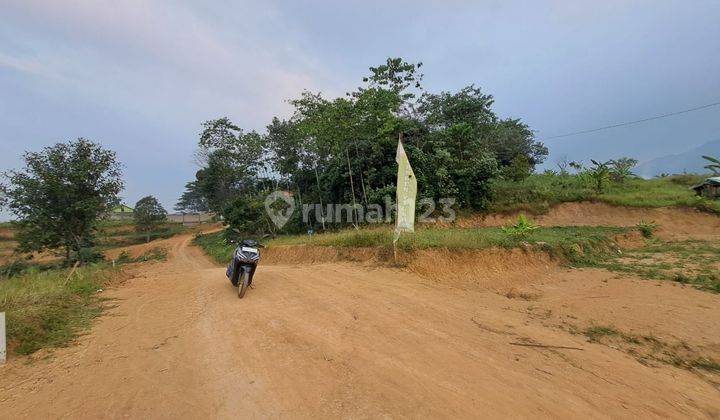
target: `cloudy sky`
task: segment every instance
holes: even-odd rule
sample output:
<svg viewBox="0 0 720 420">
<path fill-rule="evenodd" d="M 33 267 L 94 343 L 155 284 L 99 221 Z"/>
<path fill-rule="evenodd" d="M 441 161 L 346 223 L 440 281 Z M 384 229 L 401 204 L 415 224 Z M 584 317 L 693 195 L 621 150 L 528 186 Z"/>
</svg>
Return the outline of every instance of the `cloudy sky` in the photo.
<svg viewBox="0 0 720 420">
<path fill-rule="evenodd" d="M 368 68 L 393 55 L 424 62 L 425 86 L 429 91 L 456 90 L 473 82 L 496 97 L 496 111 L 503 117 L 518 117 L 530 124 L 540 138 L 672 112 L 720 101 L 720 0 L 577 1 L 371 1 L 162 1 L 158 0 L 76 1 L 0 0 L 0 169 L 17 168 L 23 151 L 83 136 L 116 150 L 125 167 L 127 187 L 123 195 L 130 205 L 146 194 L 156 195 L 170 209 L 187 181 L 194 177 L 193 153 L 202 121 L 226 115 L 244 128 L 262 130 L 273 115 L 288 116 L 288 100 L 306 89 L 337 96 L 357 86 Z M 607 158 L 628 155 L 643 160 L 678 152 L 720 138 L 720 106 L 635 126 L 546 141 L 551 151 L 550 164 L 565 154 L 572 159 Z"/>
</svg>

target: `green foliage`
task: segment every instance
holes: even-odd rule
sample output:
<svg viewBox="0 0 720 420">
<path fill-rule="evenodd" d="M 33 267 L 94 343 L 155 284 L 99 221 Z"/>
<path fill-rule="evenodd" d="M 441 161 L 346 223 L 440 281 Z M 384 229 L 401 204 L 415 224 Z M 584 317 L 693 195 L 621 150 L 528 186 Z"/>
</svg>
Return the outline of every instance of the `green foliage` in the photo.
<svg viewBox="0 0 720 420">
<path fill-rule="evenodd" d="M 712 171 L 714 175 L 720 175 L 720 159 L 714 157 L 708 156 L 703 155 L 702 158 L 710 162 L 711 163 L 705 166 L 704 167 L 704 168 Z"/>
<path fill-rule="evenodd" d="M 613 161 L 604 162 L 600 162 L 591 159 L 592 164 L 593 166 L 586 171 L 586 173 L 591 182 L 592 187 L 597 194 L 602 194 L 605 190 L 607 185 L 610 178 L 610 166 Z"/>
<path fill-rule="evenodd" d="M 680 185 L 686 187 L 691 187 L 698 184 L 705 179 L 705 177 L 697 174 L 680 174 L 676 175 L 666 175 L 666 178 L 670 180 L 674 184 Z"/>
<path fill-rule="evenodd" d="M 30 267 L 30 265 L 27 260 L 20 258 L 16 258 L 10 262 L 0 265 L 0 278 L 5 278 L 14 277 L 20 274 L 26 270 Z"/>
<path fill-rule="evenodd" d="M 243 194 L 255 194 L 258 190 L 258 184 L 261 183 L 260 175 L 267 177 L 268 167 L 266 163 L 266 139 L 255 131 L 245 132 L 226 118 L 206 121 L 203 125 L 203 130 L 200 135 L 199 144 L 200 149 L 195 156 L 201 168 L 196 174 L 196 180 L 186 184 L 186 191 L 181 198 L 180 206 L 206 208 L 219 214 L 232 200 Z"/>
<path fill-rule="evenodd" d="M 223 212 L 223 217 L 225 221 L 230 227 L 238 230 L 241 232 L 249 234 L 257 234 L 274 231 L 275 226 L 269 218 L 266 212 L 264 204 L 265 195 L 258 194 L 250 196 L 248 195 L 238 198 L 230 203 Z"/>
<path fill-rule="evenodd" d="M 672 365 L 676 367 L 690 370 L 701 369 L 712 372 L 720 372 L 720 363 L 711 358 L 699 354 L 698 350 L 690 347 L 687 343 L 683 342 L 669 344 L 652 335 L 640 335 L 619 330 L 613 326 L 594 325 L 577 332 L 586 336 L 590 342 L 609 345 L 616 349 L 623 350 L 643 363 L 647 363 L 647 359 Z"/>
<path fill-rule="evenodd" d="M 290 120 L 272 119 L 265 134 L 245 133 L 225 117 L 206 122 L 200 138 L 199 160 L 202 166 L 180 201 L 186 203 L 204 200 L 210 209 L 231 216 L 233 226 L 246 231 L 270 231 L 272 227 L 259 218 L 257 200 L 275 189 L 292 190 L 299 206 L 305 203 L 339 203 L 382 204 L 386 196 L 393 200 L 396 175 L 395 157 L 398 138 L 401 134 L 418 181 L 419 197 L 437 199 L 454 196 L 460 206 L 476 209 L 488 208 L 492 183 L 502 168 L 511 166 L 506 173 L 514 179 L 524 178 L 548 153 L 547 148 L 536 140 L 531 129 L 519 119 L 501 119 L 492 111 L 493 97 L 471 85 L 456 92 L 422 93 L 421 63 L 413 64 L 398 58 L 390 58 L 380 66 L 370 68 L 371 74 L 363 79 L 364 84 L 344 97 L 328 98 L 307 91 L 289 102 L 295 109 Z M 304 230 L 308 228 L 298 219 L 290 221 L 282 231 L 288 232 Z M 309 224 L 318 229 L 321 221 L 313 219 Z"/>
<path fill-rule="evenodd" d="M 160 247 L 155 247 L 145 252 L 139 256 L 134 258 L 130 256 L 129 252 L 125 251 L 121 252 L 118 257 L 115 261 L 116 264 L 123 264 L 144 262 L 156 260 L 163 261 L 167 258 L 167 249 Z"/>
<path fill-rule="evenodd" d="M 71 252 L 77 253 L 83 248 L 92 246 L 95 221 L 118 201 L 117 194 L 122 190 L 121 171 L 114 152 L 103 149 L 100 144 L 81 138 L 67 143 L 60 143 L 47 147 L 40 152 L 28 152 L 24 153 L 25 168 L 18 171 L 10 171 L 5 174 L 10 184 L 1 186 L 8 207 L 18 218 L 16 239 L 21 251 L 39 251 L 61 247 L 65 249 L 66 260 L 71 260 Z"/>
<path fill-rule="evenodd" d="M 537 250 L 571 262 L 583 261 L 594 258 L 598 255 L 617 252 L 612 237 L 626 231 L 626 229 L 610 227 L 591 227 L 562 227 L 540 228 L 535 231 L 532 246 Z M 527 244 L 525 238 L 505 234 L 501 228 L 480 228 L 476 229 L 421 229 L 412 234 L 402 235 L 396 245 L 401 249 L 410 251 L 418 249 L 438 248 L 453 249 L 484 249 L 498 247 L 509 249 L 521 247 Z M 269 247 L 288 245 L 303 245 L 341 247 L 392 247 L 393 233 L 391 229 L 351 229 L 330 233 L 311 235 L 283 235 L 270 240 L 265 244 Z M 209 233 L 195 236 L 194 243 L 199 246 L 218 263 L 226 265 L 235 246 L 228 241 L 224 232 Z"/>
<path fill-rule="evenodd" d="M 0 281 L 0 312 L 6 312 L 7 320 L 7 331 L 9 346 L 16 354 L 30 354 L 42 348 L 64 346 L 89 326 L 93 318 L 101 313 L 102 307 L 97 292 L 110 277 L 113 270 L 104 264 L 91 264 L 80 268 L 68 279 L 68 269 L 57 269 L 44 271 L 28 270 L 17 276 Z"/>
<path fill-rule="evenodd" d="M 492 192 L 493 200 L 488 210 L 494 212 L 525 211 L 534 214 L 545 214 L 550 206 L 565 202 L 598 201 L 620 206 L 639 207 L 667 207 L 672 206 L 691 207 L 711 213 L 720 213 L 720 203 L 697 196 L 688 188 L 704 179 L 696 175 L 679 175 L 647 180 L 639 178 L 630 178 L 622 183 L 610 183 L 602 195 L 597 195 L 589 182 L 584 179 L 584 173 L 578 175 L 535 174 L 519 182 L 497 179 L 492 182 Z"/>
<path fill-rule="evenodd" d="M 580 226 L 581 227 L 541 227 L 534 230 L 532 246 L 536 249 L 571 262 L 593 259 L 596 255 L 617 252 L 612 237 L 627 231 L 625 228 Z M 462 249 L 482 249 L 500 247 L 509 249 L 527 246 L 527 238 L 507 234 L 500 228 L 489 228 L 463 229 L 421 229 L 412 234 L 402 235 L 397 244 L 400 249 L 409 250 L 433 248 Z M 392 229 L 350 229 L 332 233 L 309 235 L 280 236 L 267 242 L 268 247 L 279 245 L 305 245 L 351 247 L 391 247 L 393 238 Z"/>
<path fill-rule="evenodd" d="M 488 211 L 499 213 L 517 211 L 526 211 L 533 214 L 541 214 L 546 213 L 550 206 L 563 202 L 572 202 L 590 199 L 594 194 L 585 181 L 580 176 L 574 175 L 563 176 L 552 174 L 536 174 L 517 182 L 504 179 L 497 179 L 492 182 L 492 195 L 493 199 Z"/>
<path fill-rule="evenodd" d="M 165 210 L 156 198 L 152 196 L 147 196 L 142 198 L 136 203 L 133 215 L 136 231 L 146 234 L 146 242 L 150 242 L 150 233 L 166 220 L 167 216 L 167 212 Z"/>
<path fill-rule="evenodd" d="M 77 253 L 77 261 L 88 263 L 100 262 L 104 260 L 104 254 L 100 252 L 94 247 L 90 248 L 81 248 Z"/>
<path fill-rule="evenodd" d="M 362 78 L 364 82 L 368 83 L 371 89 L 383 89 L 391 91 L 396 94 L 400 95 L 400 99 L 405 100 L 414 98 L 415 94 L 406 90 L 411 87 L 421 89 L 421 82 L 424 75 L 417 72 L 422 66 L 421 61 L 416 64 L 408 63 L 400 58 L 388 58 L 385 64 L 375 67 L 369 67 L 372 75 Z M 360 87 L 359 92 L 362 93 L 365 89 Z"/>
<path fill-rule="evenodd" d="M 507 226 L 508 227 L 503 226 L 502 229 L 503 233 L 512 236 L 524 238 L 530 235 L 534 231 L 541 227 L 532 223 L 525 215 L 521 213 L 518 217 L 518 221 L 515 225 Z"/>
<path fill-rule="evenodd" d="M 194 244 L 199 246 L 219 264 L 227 264 L 230 259 L 235 248 L 235 245 L 228 241 L 226 233 L 222 231 L 208 234 L 197 234 L 193 240 Z"/>
<path fill-rule="evenodd" d="M 523 155 L 518 155 L 511 161 L 509 165 L 504 168 L 502 172 L 504 178 L 514 181 L 521 181 L 531 175 L 532 169 L 529 159 Z"/>
<path fill-rule="evenodd" d="M 641 220 L 636 226 L 643 236 L 643 237 L 647 238 L 651 238 L 653 236 L 654 232 L 657 227 L 657 224 L 653 221 L 647 221 Z"/>
<path fill-rule="evenodd" d="M 688 275 L 683 273 L 679 273 L 672 275 L 671 280 L 679 283 L 691 285 L 701 290 L 704 290 L 716 293 L 720 293 L 720 274 L 714 272 L 712 273 L 703 273 L 692 275 Z"/>
<path fill-rule="evenodd" d="M 720 276 L 712 264 L 707 261 L 716 261 L 720 256 L 720 245 L 715 241 L 707 241 L 693 240 L 673 242 L 662 242 L 656 239 L 647 240 L 645 247 L 635 249 L 625 250 L 622 255 L 616 254 L 605 254 L 601 258 L 580 260 L 580 264 L 598 267 L 613 271 L 632 274 L 647 279 L 667 280 L 690 285 L 698 289 L 716 293 L 720 293 Z"/>
<path fill-rule="evenodd" d="M 615 328 L 611 326 L 591 326 L 582 331 L 582 333 L 587 336 L 590 342 L 599 343 L 604 337 L 617 337 L 621 338 L 625 337 L 631 340 L 630 336 L 624 334 Z"/>
<path fill-rule="evenodd" d="M 201 189 L 200 183 L 197 180 L 186 183 L 185 190 L 175 206 L 175 210 L 184 213 L 199 213 L 208 212 L 210 209 L 206 198 Z"/>
<path fill-rule="evenodd" d="M 620 183 L 624 182 L 629 178 L 633 176 L 632 170 L 638 163 L 637 159 L 626 157 L 615 159 L 610 161 L 610 176 L 612 181 Z"/>
</svg>

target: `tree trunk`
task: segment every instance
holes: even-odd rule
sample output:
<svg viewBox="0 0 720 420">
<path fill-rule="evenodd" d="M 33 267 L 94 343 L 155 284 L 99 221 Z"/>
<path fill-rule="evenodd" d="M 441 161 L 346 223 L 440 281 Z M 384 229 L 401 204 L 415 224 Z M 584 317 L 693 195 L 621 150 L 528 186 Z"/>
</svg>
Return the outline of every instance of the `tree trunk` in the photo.
<svg viewBox="0 0 720 420">
<path fill-rule="evenodd" d="M 297 182 L 295 183 L 298 194 L 298 196 L 301 212 L 303 208 L 303 203 L 302 194 L 300 188 L 300 187 Z M 307 223 L 309 226 L 309 217 Z M 296 177 L 297 179 L 297 176 Z"/>
<path fill-rule="evenodd" d="M 353 206 L 351 211 L 351 215 L 353 220 L 353 226 L 358 229 L 356 214 L 356 204 L 352 172 L 350 164 L 349 156 L 349 152 L 346 147 L 346 154 L 349 173 L 350 182 L 352 198 Z"/>
<path fill-rule="evenodd" d="M 359 173 L 360 174 L 361 188 L 362 186 L 363 201 L 367 207 L 368 203 L 366 192 L 365 183 L 363 174 L 363 170 L 361 169 Z M 357 144 L 355 141 L 356 158 L 359 159 L 359 154 Z"/>
<path fill-rule="evenodd" d="M 319 178 L 317 167 L 317 163 L 316 162 L 315 169 L 316 181 L 318 189 L 318 193 L 320 205 L 321 221 L 323 230 L 325 230 L 326 229 L 325 224 L 325 218 L 323 209 L 322 192 L 320 187 Z"/>
</svg>

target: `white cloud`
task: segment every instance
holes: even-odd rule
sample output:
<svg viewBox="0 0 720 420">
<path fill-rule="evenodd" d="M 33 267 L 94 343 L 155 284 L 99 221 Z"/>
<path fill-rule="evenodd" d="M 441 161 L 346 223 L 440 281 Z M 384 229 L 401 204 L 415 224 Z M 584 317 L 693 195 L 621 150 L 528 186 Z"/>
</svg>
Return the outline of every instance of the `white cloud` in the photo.
<svg viewBox="0 0 720 420">
<path fill-rule="evenodd" d="M 322 89 L 314 83 L 316 70 L 307 64 L 313 60 L 295 59 L 287 53 L 303 55 L 303 51 L 293 51 L 292 37 L 279 34 L 269 39 L 258 35 L 257 24 L 282 24 L 277 13 L 258 13 L 267 6 L 247 2 L 231 12 L 238 14 L 238 24 L 228 28 L 206 20 L 192 9 L 177 3 L 132 0 L 123 2 L 100 1 L 59 2 L 55 1 L 11 1 L 6 7 L 6 19 L 30 35 L 29 39 L 13 41 L 29 52 L 22 56 L 6 54 L 0 55 L 0 65 L 41 77 L 51 77 L 84 92 L 95 100 L 156 115 L 178 112 L 191 119 L 194 114 L 198 119 L 227 114 L 236 117 L 240 123 L 260 128 L 273 115 L 289 111 L 283 99 L 297 96 L 302 89 Z M 257 22 L 257 15 L 266 21 Z"/>
</svg>

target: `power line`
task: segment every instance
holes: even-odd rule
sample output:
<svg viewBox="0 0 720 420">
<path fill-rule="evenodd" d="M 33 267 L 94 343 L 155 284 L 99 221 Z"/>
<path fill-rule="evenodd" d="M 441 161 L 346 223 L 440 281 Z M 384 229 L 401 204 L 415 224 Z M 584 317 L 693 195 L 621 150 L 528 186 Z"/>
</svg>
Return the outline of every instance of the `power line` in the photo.
<svg viewBox="0 0 720 420">
<path fill-rule="evenodd" d="M 720 105 L 720 101 L 714 103 L 708 104 L 688 109 L 670 113 L 655 116 L 638 120 L 620 123 L 601 127 L 592 129 L 582 130 L 574 132 L 553 136 L 543 138 L 542 141 L 546 140 L 559 138 L 595 132 L 604 130 L 614 128 L 636 124 L 659 119 L 677 115 L 687 113 Z"/>
</svg>

